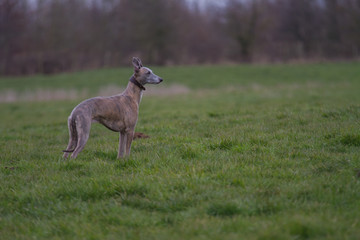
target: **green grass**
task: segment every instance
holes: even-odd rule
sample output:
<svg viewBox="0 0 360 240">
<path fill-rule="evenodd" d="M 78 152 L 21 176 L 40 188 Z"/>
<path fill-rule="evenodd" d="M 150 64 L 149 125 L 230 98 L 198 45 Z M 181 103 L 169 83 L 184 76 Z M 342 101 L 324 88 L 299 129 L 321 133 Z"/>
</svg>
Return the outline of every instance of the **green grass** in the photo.
<svg viewBox="0 0 360 240">
<path fill-rule="evenodd" d="M 358 239 L 360 232 L 359 212 L 360 208 L 360 63 L 242 66 L 214 66 L 155 68 L 154 72 L 165 78 L 164 87 L 176 82 L 192 89 L 189 94 L 169 96 L 145 96 L 142 101 L 137 131 L 146 133 L 151 138 L 133 141 L 132 156 L 125 160 L 117 160 L 118 135 L 97 124 L 93 125 L 89 142 L 76 160 L 63 161 L 60 156 L 68 141 L 67 117 L 78 101 L 21 102 L 0 104 L 0 183 L 0 239 Z M 45 77 L 37 76 L 25 78 L 0 78 L 0 90 L 11 89 L 20 92 L 40 88 L 87 89 L 90 93 L 107 84 L 123 84 L 131 69 L 113 69 Z"/>
</svg>

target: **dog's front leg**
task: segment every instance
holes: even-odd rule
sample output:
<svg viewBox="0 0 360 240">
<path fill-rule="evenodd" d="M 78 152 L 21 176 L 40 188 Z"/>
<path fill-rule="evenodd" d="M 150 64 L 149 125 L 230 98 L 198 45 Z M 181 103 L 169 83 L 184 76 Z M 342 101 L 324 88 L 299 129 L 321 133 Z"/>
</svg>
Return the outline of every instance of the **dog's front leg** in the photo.
<svg viewBox="0 0 360 240">
<path fill-rule="evenodd" d="M 120 131 L 119 136 L 119 145 L 118 156 L 116 157 L 120 158 L 124 157 L 126 142 L 126 135 L 125 133 L 121 133 Z"/>
<path fill-rule="evenodd" d="M 130 154 L 132 139 L 133 141 L 134 131 L 136 129 L 131 129 L 127 131 L 126 134 L 126 156 L 129 156 Z"/>
</svg>

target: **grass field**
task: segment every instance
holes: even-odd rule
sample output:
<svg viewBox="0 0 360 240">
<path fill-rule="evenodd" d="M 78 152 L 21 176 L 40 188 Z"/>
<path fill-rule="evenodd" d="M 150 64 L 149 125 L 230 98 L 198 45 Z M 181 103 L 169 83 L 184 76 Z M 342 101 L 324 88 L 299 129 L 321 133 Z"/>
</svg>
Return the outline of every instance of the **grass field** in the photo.
<svg viewBox="0 0 360 240">
<path fill-rule="evenodd" d="M 272 239 L 359 239 L 360 233 L 360 63 L 328 63 L 324 64 L 215 66 L 153 68 L 154 72 L 165 79 L 162 91 L 173 84 L 185 85 L 190 91 L 185 94 L 143 96 L 136 130 L 152 137 L 134 141 L 131 158 L 117 161 L 118 134 L 110 131 L 100 125 L 93 125 L 89 141 L 77 160 L 64 161 L 61 157 L 68 140 L 67 118 L 72 109 L 82 99 L 67 101 L 26 101 L 0 104 L 1 121 L 0 128 L 0 239 Z M 46 76 L 0 78 L 0 94 L 10 90 L 19 94 L 40 89 L 85 91 L 90 97 L 104 86 L 125 85 L 132 69 L 123 68 Z"/>
</svg>

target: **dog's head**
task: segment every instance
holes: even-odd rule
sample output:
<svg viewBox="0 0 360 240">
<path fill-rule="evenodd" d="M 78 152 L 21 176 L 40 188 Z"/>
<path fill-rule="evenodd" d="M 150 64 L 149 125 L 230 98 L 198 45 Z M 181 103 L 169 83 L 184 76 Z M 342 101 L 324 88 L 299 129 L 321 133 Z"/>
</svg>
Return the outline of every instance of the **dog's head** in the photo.
<svg viewBox="0 0 360 240">
<path fill-rule="evenodd" d="M 140 84 L 144 85 L 148 83 L 151 84 L 158 84 L 162 82 L 164 80 L 163 79 L 153 73 L 151 69 L 148 68 L 143 66 L 140 59 L 135 57 L 133 57 L 132 64 L 133 62 L 134 70 L 134 74 L 135 78 Z"/>
</svg>

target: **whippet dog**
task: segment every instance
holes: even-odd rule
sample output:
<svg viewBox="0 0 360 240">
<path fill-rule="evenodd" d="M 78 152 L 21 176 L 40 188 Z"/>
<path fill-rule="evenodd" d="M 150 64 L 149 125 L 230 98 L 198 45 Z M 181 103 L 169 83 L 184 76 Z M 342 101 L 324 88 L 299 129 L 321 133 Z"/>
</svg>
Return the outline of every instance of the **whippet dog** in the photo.
<svg viewBox="0 0 360 240">
<path fill-rule="evenodd" d="M 151 69 L 143 66 L 140 59 L 134 57 L 132 61 L 134 68 L 134 73 L 131 77 L 127 86 L 123 93 L 108 97 L 97 97 L 85 100 L 75 107 L 68 118 L 69 138 L 69 142 L 63 156 L 65 159 L 72 151 L 71 158 L 76 158 L 78 154 L 82 151 L 88 139 L 92 122 L 97 122 L 102 124 L 110 130 L 120 133 L 119 142 L 118 158 L 121 158 L 130 154 L 131 144 L 133 139 L 135 127 L 138 119 L 139 106 L 143 93 L 145 84 L 159 84 L 164 80 L 153 73 Z"/>
</svg>

